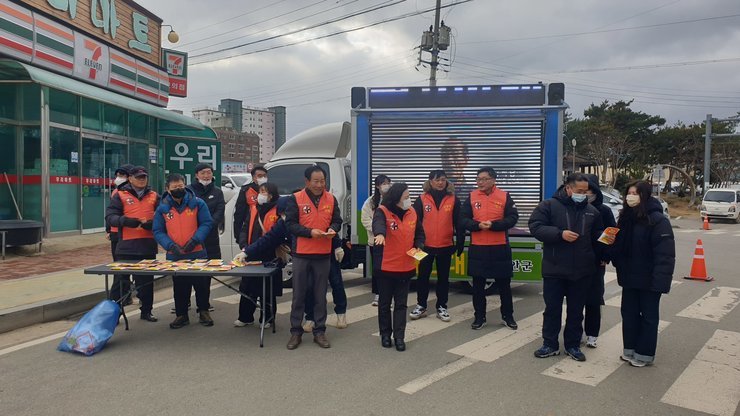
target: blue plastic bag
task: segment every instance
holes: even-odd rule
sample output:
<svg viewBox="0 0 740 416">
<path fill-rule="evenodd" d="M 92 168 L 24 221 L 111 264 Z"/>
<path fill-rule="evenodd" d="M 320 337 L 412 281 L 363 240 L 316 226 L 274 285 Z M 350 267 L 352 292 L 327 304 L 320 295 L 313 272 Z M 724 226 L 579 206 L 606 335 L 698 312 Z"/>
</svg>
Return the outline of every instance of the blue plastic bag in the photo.
<svg viewBox="0 0 740 416">
<path fill-rule="evenodd" d="M 59 351 L 74 352 L 78 352 L 90 356 L 98 352 L 104 347 L 108 340 L 112 337 L 118 322 L 120 313 L 120 307 L 116 302 L 109 300 L 104 300 L 98 304 L 81 318 L 77 323 L 64 337 L 57 348 Z"/>
</svg>

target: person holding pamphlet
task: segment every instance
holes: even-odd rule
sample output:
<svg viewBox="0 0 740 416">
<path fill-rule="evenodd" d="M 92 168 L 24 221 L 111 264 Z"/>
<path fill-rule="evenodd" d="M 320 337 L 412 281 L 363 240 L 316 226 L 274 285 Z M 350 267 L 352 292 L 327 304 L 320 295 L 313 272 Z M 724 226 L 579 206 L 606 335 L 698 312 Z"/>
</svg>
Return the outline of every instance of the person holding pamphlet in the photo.
<svg viewBox="0 0 740 416">
<path fill-rule="evenodd" d="M 373 270 L 377 273 L 377 284 L 379 293 L 378 318 L 381 345 L 385 348 L 392 348 L 391 334 L 394 338 L 396 351 L 405 351 L 406 347 L 404 340 L 405 335 L 407 302 L 410 280 L 416 273 L 416 261 L 424 258 L 426 253 L 423 252 L 425 237 L 423 226 L 417 219 L 416 211 L 412 207 L 408 186 L 404 183 L 394 183 L 385 195 L 373 218 L 372 231 L 374 238 Z M 395 306 L 391 315 L 391 301 Z"/>
</svg>

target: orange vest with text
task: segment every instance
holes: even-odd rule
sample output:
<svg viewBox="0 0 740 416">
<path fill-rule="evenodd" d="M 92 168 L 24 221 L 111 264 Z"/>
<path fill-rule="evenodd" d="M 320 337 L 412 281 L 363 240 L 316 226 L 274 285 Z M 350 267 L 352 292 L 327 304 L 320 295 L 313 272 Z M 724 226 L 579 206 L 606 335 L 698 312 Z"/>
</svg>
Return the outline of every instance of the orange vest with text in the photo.
<svg viewBox="0 0 740 416">
<path fill-rule="evenodd" d="M 110 233 L 118 233 L 119 229 L 117 226 L 111 226 L 110 229 Z M 118 193 L 118 189 L 116 188 L 115 187 L 111 193 L 111 199 Z"/>
<path fill-rule="evenodd" d="M 380 208 L 386 217 L 386 232 L 381 267 L 381 271 L 390 272 L 407 272 L 415 270 L 416 266 L 415 259 L 406 253 L 414 247 L 415 230 L 417 222 L 417 216 L 414 209 L 408 209 L 402 220 L 395 214 L 381 204 Z"/>
<path fill-rule="evenodd" d="M 246 192 L 245 194 L 246 200 L 248 206 L 253 207 L 257 205 L 257 200 L 258 192 L 256 191 L 251 187 L 249 187 Z"/>
<path fill-rule="evenodd" d="M 193 209 L 186 207 L 181 213 L 173 206 L 167 213 L 163 214 L 166 228 L 168 236 L 172 239 L 174 243 L 183 248 L 195 234 L 198 228 L 198 208 Z M 191 251 L 195 252 L 203 250 L 203 246 L 199 244 Z"/>
<path fill-rule="evenodd" d="M 331 193 L 324 191 L 317 208 L 308 195 L 305 189 L 294 194 L 298 208 L 299 224 L 310 229 L 318 229 L 326 232 L 331 224 L 334 210 L 334 198 Z M 318 238 L 296 237 L 296 254 L 303 255 L 327 255 L 331 253 L 332 249 L 332 238 Z"/>
<path fill-rule="evenodd" d="M 277 206 L 275 206 L 267 212 L 262 222 L 264 228 L 263 229 L 261 235 L 265 235 L 277 222 L 279 218 L 277 214 Z M 252 239 L 253 231 L 255 226 L 259 226 L 257 218 L 259 214 L 255 206 L 255 208 L 250 209 L 250 216 L 248 233 L 247 240 L 247 245 L 252 244 Z"/>
<path fill-rule="evenodd" d="M 494 187 L 490 195 L 486 195 L 483 191 L 477 190 L 470 193 L 470 202 L 473 214 L 473 219 L 478 222 L 487 221 L 495 222 L 503 219 L 504 215 L 507 198 L 507 192 Z M 483 246 L 499 245 L 503 245 L 507 244 L 506 231 L 501 231 L 482 230 L 471 232 L 471 244 Z"/>
<path fill-rule="evenodd" d="M 425 234 L 425 246 L 436 248 L 448 247 L 453 245 L 453 212 L 455 199 L 453 195 L 446 195 L 442 200 L 438 209 L 432 196 L 427 193 L 423 193 L 421 197 L 423 213 L 423 226 Z"/>
<path fill-rule="evenodd" d="M 144 222 L 153 220 L 157 201 L 157 194 L 151 190 L 140 200 L 134 195 L 122 189 L 118 194 L 121 200 L 123 208 L 123 216 L 138 219 Z M 136 228 L 122 227 L 119 231 L 119 238 L 122 240 L 145 239 L 146 238 L 153 239 L 153 231 L 140 228 Z"/>
</svg>

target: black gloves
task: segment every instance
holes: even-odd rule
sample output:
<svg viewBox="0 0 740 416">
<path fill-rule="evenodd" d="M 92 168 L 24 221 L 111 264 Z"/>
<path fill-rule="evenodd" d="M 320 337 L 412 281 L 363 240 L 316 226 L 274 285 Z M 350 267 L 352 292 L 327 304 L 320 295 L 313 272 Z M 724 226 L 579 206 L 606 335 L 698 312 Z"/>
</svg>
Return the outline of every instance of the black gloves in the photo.
<svg viewBox="0 0 740 416">
<path fill-rule="evenodd" d="M 133 228 L 137 228 L 140 224 L 141 226 L 141 221 L 137 219 L 128 217 L 122 217 L 122 218 L 121 222 L 124 227 Z"/>
<path fill-rule="evenodd" d="M 458 244 L 456 248 L 456 256 L 460 257 L 459 256 L 464 252 L 464 243 L 462 244 Z"/>
<path fill-rule="evenodd" d="M 169 251 L 173 254 L 176 255 L 181 255 L 183 250 L 181 247 L 176 244 L 173 244 Z"/>
<path fill-rule="evenodd" d="M 150 220 L 143 223 L 141 223 L 141 227 L 146 230 L 150 230 L 151 231 L 153 227 L 153 222 L 154 221 Z"/>
<path fill-rule="evenodd" d="M 195 240 L 191 239 L 190 239 L 183 248 L 183 251 L 186 253 L 192 252 L 194 249 L 198 244 Z"/>
</svg>

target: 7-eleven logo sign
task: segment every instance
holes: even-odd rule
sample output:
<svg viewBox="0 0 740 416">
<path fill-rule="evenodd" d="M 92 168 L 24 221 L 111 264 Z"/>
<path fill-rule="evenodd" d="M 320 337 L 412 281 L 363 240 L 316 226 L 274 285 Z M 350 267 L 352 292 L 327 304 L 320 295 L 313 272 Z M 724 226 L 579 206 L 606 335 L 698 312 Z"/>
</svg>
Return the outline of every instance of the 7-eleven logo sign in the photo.
<svg viewBox="0 0 740 416">
<path fill-rule="evenodd" d="M 89 73 L 88 78 L 92 80 L 96 80 L 98 72 L 103 70 L 103 65 L 99 62 L 102 55 L 102 46 L 91 41 L 85 40 L 85 49 L 91 53 L 91 57 L 84 57 L 84 65 L 89 68 Z"/>
<path fill-rule="evenodd" d="M 108 46 L 75 32 L 75 61 L 74 70 L 75 76 L 84 80 L 97 84 L 106 86 L 108 82 L 110 68 L 109 53 Z"/>
<path fill-rule="evenodd" d="M 182 76 L 184 72 L 184 57 L 171 54 L 168 54 L 167 59 L 167 68 L 169 75 Z"/>
</svg>

